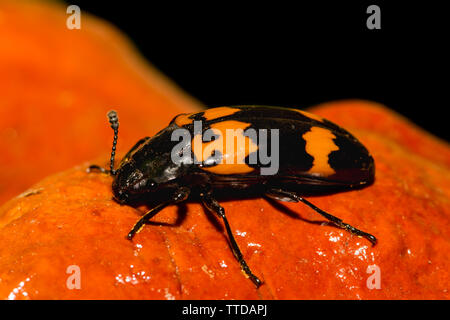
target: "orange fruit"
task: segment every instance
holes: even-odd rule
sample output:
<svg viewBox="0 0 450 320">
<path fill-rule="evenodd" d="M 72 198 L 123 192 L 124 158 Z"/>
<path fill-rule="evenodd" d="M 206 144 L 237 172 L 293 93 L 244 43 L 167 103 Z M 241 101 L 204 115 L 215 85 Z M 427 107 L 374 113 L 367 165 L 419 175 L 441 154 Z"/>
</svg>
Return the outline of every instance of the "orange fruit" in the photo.
<svg viewBox="0 0 450 320">
<path fill-rule="evenodd" d="M 376 236 L 380 242 L 373 248 L 369 242 L 333 226 L 312 210 L 300 204 L 271 202 L 264 199 L 222 201 L 237 241 L 250 267 L 265 282 L 258 290 L 243 274 L 229 247 L 220 221 L 195 202 L 166 208 L 130 242 L 124 238 L 145 208 L 122 206 L 111 200 L 111 177 L 103 174 L 85 172 L 89 162 L 45 179 L 0 208 L 0 298 L 109 299 L 448 299 L 449 267 L 449 213 L 450 173 L 447 162 L 450 152 L 448 145 L 430 136 L 385 108 L 361 101 L 346 101 L 319 107 L 313 111 L 347 128 L 366 145 L 374 157 L 377 169 L 375 183 L 365 189 L 309 198 L 315 205 Z M 71 268 L 78 268 L 80 290 L 69 286 L 75 273 Z M 384 123 L 389 123 L 399 131 L 391 134 L 385 130 Z M 349 111 L 358 121 L 339 116 Z M 415 141 L 429 145 L 416 151 Z M 376 113 L 379 125 L 370 121 Z"/>
</svg>

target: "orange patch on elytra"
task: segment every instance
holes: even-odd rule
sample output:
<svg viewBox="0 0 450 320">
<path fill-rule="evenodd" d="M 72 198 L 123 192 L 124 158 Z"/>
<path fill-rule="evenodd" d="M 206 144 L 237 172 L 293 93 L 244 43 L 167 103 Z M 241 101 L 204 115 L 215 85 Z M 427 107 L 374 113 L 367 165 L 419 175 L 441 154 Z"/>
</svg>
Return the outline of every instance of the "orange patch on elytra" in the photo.
<svg viewBox="0 0 450 320">
<path fill-rule="evenodd" d="M 245 164 L 245 158 L 250 154 L 258 150 L 258 146 L 248 137 L 244 135 L 244 131 L 251 123 L 247 123 L 232 120 L 221 122 L 211 125 L 211 129 L 217 138 L 212 141 L 202 142 L 202 135 L 198 133 L 192 140 L 192 149 L 197 161 L 205 162 L 210 157 L 214 151 L 220 151 L 223 155 L 220 163 L 214 166 L 208 167 L 204 167 L 201 169 L 217 174 L 239 174 L 251 172 L 253 168 Z"/>
<path fill-rule="evenodd" d="M 339 150 L 339 148 L 333 141 L 336 137 L 330 130 L 318 127 L 312 127 L 310 131 L 306 132 L 302 137 L 306 142 L 305 151 L 314 158 L 312 168 L 307 172 L 312 174 L 324 176 L 328 176 L 335 173 L 335 172 L 331 167 L 329 163 L 329 154 L 333 151 Z"/>
<path fill-rule="evenodd" d="M 203 111 L 203 118 L 204 118 L 208 121 L 214 120 L 223 117 L 234 114 L 235 113 L 239 111 L 240 111 L 240 109 L 228 107 L 215 107 L 217 108 L 213 108 Z M 194 120 L 189 117 L 197 113 L 191 113 L 187 114 L 182 114 L 178 115 L 175 119 L 175 124 L 181 127 L 192 123 L 193 121 Z"/>
<path fill-rule="evenodd" d="M 180 127 L 187 125 L 191 123 L 192 123 L 192 119 L 188 118 L 194 113 L 189 113 L 191 114 L 181 114 L 176 117 L 174 121 L 176 125 L 177 125 Z"/>
<path fill-rule="evenodd" d="M 228 107 L 218 107 L 216 108 L 212 108 L 205 111 L 203 116 L 207 121 L 212 120 L 231 115 L 239 111 L 240 111 L 240 109 Z"/>
</svg>

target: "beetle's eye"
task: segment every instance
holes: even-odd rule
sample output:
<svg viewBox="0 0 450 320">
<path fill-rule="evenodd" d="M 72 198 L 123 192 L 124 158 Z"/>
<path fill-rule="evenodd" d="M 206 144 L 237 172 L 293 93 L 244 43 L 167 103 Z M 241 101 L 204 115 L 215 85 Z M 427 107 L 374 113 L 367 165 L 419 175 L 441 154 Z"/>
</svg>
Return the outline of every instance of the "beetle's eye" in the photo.
<svg viewBox="0 0 450 320">
<path fill-rule="evenodd" d="M 142 188 L 146 186 L 147 182 L 147 181 L 148 180 L 144 179 L 139 182 L 139 186 Z"/>
<path fill-rule="evenodd" d="M 137 190 L 144 190 L 148 191 L 155 188 L 157 185 L 155 182 L 147 179 L 142 179 L 134 185 L 133 186 L 134 189 Z"/>
<path fill-rule="evenodd" d="M 141 180 L 133 185 L 133 189 L 138 190 L 145 188 L 147 184 L 147 179 L 141 179 Z"/>
</svg>

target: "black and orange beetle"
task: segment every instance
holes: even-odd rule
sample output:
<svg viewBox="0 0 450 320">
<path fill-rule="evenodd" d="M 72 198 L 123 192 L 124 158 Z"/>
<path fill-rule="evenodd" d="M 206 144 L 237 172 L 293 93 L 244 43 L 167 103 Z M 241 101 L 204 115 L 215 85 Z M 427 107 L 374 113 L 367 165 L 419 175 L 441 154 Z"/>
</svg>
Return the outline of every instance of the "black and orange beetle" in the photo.
<svg viewBox="0 0 450 320">
<path fill-rule="evenodd" d="M 234 238 L 224 210 L 216 199 L 219 194 L 236 191 L 242 195 L 266 196 L 277 200 L 304 203 L 339 227 L 368 240 L 375 246 L 377 240 L 374 236 L 357 229 L 338 218 L 320 209 L 302 197 L 302 195 L 320 192 L 332 192 L 363 187 L 373 182 L 375 171 L 374 161 L 366 148 L 346 130 L 323 118 L 297 109 L 263 106 L 234 106 L 212 108 L 201 112 L 176 116 L 169 125 L 154 136 L 141 139 L 122 159 L 117 170 L 113 169 L 118 131 L 118 121 L 116 113 L 112 110 L 108 115 L 114 134 L 110 170 L 93 165 L 88 170 L 96 169 L 114 176 L 112 187 L 115 200 L 122 204 L 131 204 L 149 199 L 158 199 L 158 203 L 135 224 L 127 236 L 130 240 L 153 217 L 166 206 L 182 202 L 191 197 L 198 197 L 206 208 L 215 213 L 223 220 L 233 253 L 245 273 L 258 288 L 262 282 L 250 270 Z M 240 139 L 242 145 L 230 143 Z"/>
</svg>

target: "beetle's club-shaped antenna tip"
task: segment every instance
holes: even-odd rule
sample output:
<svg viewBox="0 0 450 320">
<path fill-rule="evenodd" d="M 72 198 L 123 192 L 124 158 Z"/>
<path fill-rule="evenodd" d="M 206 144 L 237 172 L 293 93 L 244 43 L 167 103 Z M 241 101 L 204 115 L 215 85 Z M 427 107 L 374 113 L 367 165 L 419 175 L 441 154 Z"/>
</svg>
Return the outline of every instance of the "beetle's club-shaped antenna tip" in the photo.
<svg viewBox="0 0 450 320">
<path fill-rule="evenodd" d="M 112 128 L 114 132 L 114 136 L 111 154 L 110 163 L 110 172 L 111 176 L 116 174 L 116 170 L 114 168 L 114 161 L 117 142 L 118 136 L 119 121 L 118 120 L 117 112 L 113 110 L 110 110 L 107 115 Z"/>
<path fill-rule="evenodd" d="M 115 129 L 117 129 L 119 125 L 118 119 L 117 112 L 113 110 L 110 110 L 107 115 L 112 128 Z"/>
</svg>

